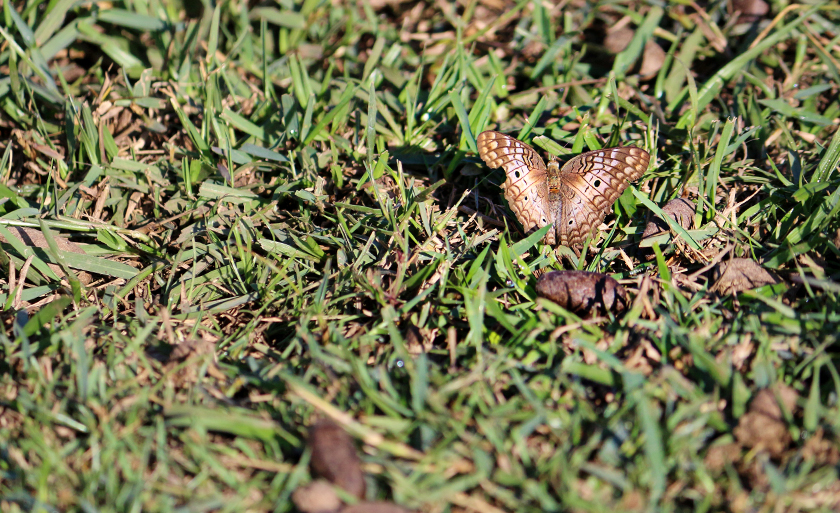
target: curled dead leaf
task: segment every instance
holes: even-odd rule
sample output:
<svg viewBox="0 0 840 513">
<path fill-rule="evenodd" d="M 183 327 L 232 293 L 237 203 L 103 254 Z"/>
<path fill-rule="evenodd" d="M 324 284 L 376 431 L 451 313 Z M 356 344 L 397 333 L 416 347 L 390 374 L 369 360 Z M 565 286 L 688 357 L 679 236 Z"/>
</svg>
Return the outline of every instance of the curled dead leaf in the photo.
<svg viewBox="0 0 840 513">
<path fill-rule="evenodd" d="M 540 276 L 535 287 L 537 294 L 553 301 L 568 310 L 581 314 L 592 314 L 599 312 L 611 311 L 617 314 L 627 310 L 629 303 L 624 288 L 613 278 L 600 273 L 581 271 L 553 271 Z"/>
<path fill-rule="evenodd" d="M 342 502 L 330 484 L 322 480 L 317 480 L 305 486 L 300 487 L 295 490 L 292 495 L 292 500 L 297 508 L 304 513 L 331 513 L 339 511 L 342 506 Z"/>
<path fill-rule="evenodd" d="M 365 496 L 365 483 L 359 457 L 352 439 L 343 428 L 329 420 L 320 420 L 310 430 L 308 442 L 312 451 L 310 465 L 313 472 L 319 476 L 335 484 L 356 497 L 361 498 Z"/>
<path fill-rule="evenodd" d="M 739 419 L 739 423 L 733 432 L 737 441 L 743 446 L 763 450 L 775 457 L 780 456 L 791 442 L 791 436 L 787 428 L 782 410 L 779 403 L 792 415 L 795 411 L 798 395 L 795 390 L 785 384 L 778 384 L 772 388 L 764 389 L 757 393 L 750 405 L 749 411 Z"/>
<path fill-rule="evenodd" d="M 691 202 L 683 198 L 677 198 L 668 202 L 662 207 L 662 211 L 683 228 L 688 229 L 692 226 L 695 209 L 695 205 Z M 669 231 L 669 224 L 662 219 L 657 217 L 649 221 L 643 233 L 643 238 L 653 237 L 665 232 Z"/>
<path fill-rule="evenodd" d="M 781 282 L 778 276 L 762 267 L 749 258 L 735 258 L 720 262 L 713 270 L 712 277 L 714 284 L 711 290 L 723 295 L 736 294 L 743 291 Z"/>
</svg>

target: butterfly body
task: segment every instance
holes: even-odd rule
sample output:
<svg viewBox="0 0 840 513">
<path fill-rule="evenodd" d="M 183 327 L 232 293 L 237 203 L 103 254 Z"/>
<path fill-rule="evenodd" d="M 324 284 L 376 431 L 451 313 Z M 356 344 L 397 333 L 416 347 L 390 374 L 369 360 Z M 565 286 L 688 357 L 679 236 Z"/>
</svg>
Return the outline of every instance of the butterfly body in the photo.
<svg viewBox="0 0 840 513">
<path fill-rule="evenodd" d="M 477 141 L 480 157 L 492 168 L 503 167 L 507 177 L 502 186 L 509 204 L 526 231 L 553 223 L 554 228 L 546 234 L 546 244 L 579 245 L 596 231 L 615 201 L 631 182 L 641 177 L 648 167 L 650 156 L 646 151 L 635 147 L 619 147 L 587 152 L 573 158 L 563 165 L 554 157 L 547 165 L 532 147 L 514 138 L 496 131 L 486 131 L 479 134 Z"/>
</svg>

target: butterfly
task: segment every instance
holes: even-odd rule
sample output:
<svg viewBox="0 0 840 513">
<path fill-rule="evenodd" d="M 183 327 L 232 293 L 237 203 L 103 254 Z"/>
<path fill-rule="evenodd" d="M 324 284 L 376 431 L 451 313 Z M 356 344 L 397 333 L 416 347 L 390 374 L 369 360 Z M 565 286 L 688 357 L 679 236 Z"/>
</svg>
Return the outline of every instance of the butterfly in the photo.
<svg viewBox="0 0 840 513">
<path fill-rule="evenodd" d="M 616 200 L 632 181 L 639 179 L 647 169 L 650 161 L 650 153 L 633 146 L 610 148 L 582 153 L 561 166 L 555 156 L 547 165 L 532 147 L 514 138 L 496 131 L 484 131 L 477 138 L 479 155 L 490 168 L 504 168 L 507 177 L 503 185 L 504 195 L 517 218 L 527 231 L 554 223 L 544 238 L 547 244 L 573 246 L 582 244 L 585 239 L 595 233 Z"/>
</svg>

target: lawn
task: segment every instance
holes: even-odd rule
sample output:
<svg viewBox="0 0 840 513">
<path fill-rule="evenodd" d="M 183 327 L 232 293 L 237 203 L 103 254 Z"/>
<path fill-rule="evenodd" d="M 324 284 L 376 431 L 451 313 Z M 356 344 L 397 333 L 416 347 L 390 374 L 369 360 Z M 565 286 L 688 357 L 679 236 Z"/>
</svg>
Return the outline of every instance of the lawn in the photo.
<svg viewBox="0 0 840 513">
<path fill-rule="evenodd" d="M 341 0 L 77 2 L 3 1 L 0 28 L 0 316 L 0 509 L 4 512 L 297 512 L 302 491 L 335 465 L 356 473 L 339 489 L 320 483 L 345 502 L 386 501 L 422 513 L 685 511 L 840 511 L 840 350 L 840 217 L 840 7 L 836 2 L 761 0 L 662 3 L 624 0 L 598 2 Z M 545 244 L 548 227 L 528 231 L 503 196 L 504 170 L 489 168 L 479 154 L 478 135 L 490 129 L 528 143 L 545 161 L 618 146 L 634 146 L 650 153 L 650 165 L 619 196 L 591 237 L 572 247 Z M 544 298 L 536 285 L 554 270 L 594 271 L 614 278 L 626 293 L 626 308 L 581 309 Z"/>
</svg>

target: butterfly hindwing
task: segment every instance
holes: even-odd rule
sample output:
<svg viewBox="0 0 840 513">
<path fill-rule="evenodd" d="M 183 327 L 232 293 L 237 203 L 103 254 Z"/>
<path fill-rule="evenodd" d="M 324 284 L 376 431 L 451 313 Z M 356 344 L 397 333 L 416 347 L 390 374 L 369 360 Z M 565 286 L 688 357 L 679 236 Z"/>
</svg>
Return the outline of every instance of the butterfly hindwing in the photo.
<svg viewBox="0 0 840 513">
<path fill-rule="evenodd" d="M 558 239 L 561 244 L 572 245 L 579 244 L 596 231 L 617 199 L 629 185 L 630 182 L 640 178 L 648 166 L 650 157 L 647 152 L 635 147 L 618 147 L 588 152 L 575 157 L 560 169 L 558 182 L 564 187 L 562 214 L 556 225 Z"/>
</svg>

